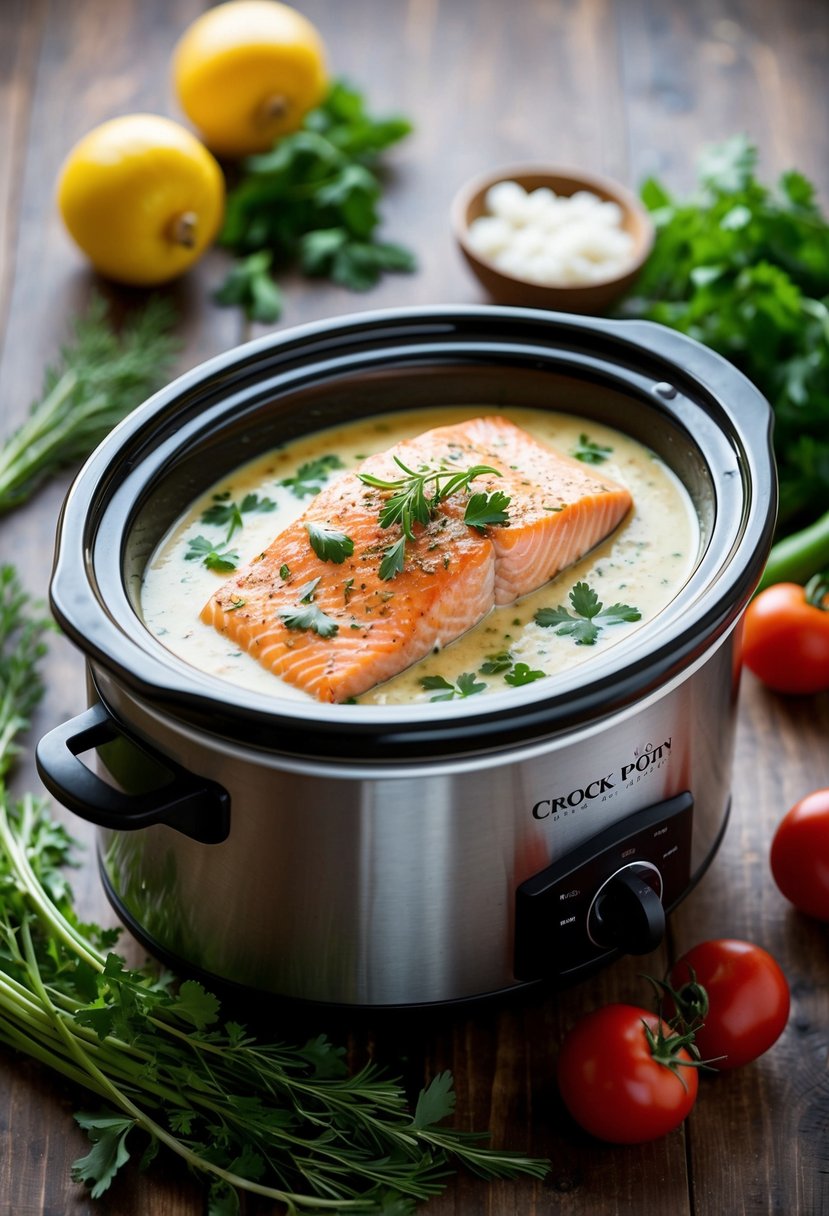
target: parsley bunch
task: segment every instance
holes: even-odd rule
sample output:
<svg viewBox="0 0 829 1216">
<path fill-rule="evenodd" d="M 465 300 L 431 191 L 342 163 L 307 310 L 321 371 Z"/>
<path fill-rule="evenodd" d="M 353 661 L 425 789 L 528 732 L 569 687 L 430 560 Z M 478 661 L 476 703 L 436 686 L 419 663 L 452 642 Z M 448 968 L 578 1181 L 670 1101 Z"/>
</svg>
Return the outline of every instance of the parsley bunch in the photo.
<svg viewBox="0 0 829 1216">
<path fill-rule="evenodd" d="M 219 241 L 241 258 L 216 295 L 219 303 L 245 306 L 250 318 L 269 323 L 279 318 L 282 298 L 270 275 L 271 268 L 297 263 L 307 276 L 325 276 L 352 290 L 366 290 L 375 284 L 384 271 L 413 271 L 415 257 L 401 245 L 376 241 L 382 185 L 375 167 L 382 152 L 408 134 L 412 125 L 404 118 L 375 119 L 367 113 L 362 95 L 342 82 L 335 82 L 322 106 L 306 115 L 301 129 L 280 139 L 272 152 L 245 160 L 242 179 L 228 194 L 225 220 Z"/>
<path fill-rule="evenodd" d="M 485 1148 L 481 1135 L 439 1126 L 455 1107 L 451 1075 L 438 1073 L 410 1109 L 403 1089 L 371 1063 L 349 1076 L 342 1051 L 321 1035 L 300 1046 L 255 1038 L 241 1023 L 223 1016 L 219 1000 L 194 980 L 180 983 L 147 967 L 132 969 L 112 950 L 117 934 L 79 921 L 63 871 L 73 852 L 69 836 L 30 795 L 13 805 L 0 781 L 0 1042 L 54 1070 L 95 1097 L 95 1107 L 75 1115 L 91 1140 L 90 1151 L 74 1163 L 73 1177 L 99 1199 L 136 1150 L 142 1167 L 148 1167 L 161 1149 L 175 1154 L 209 1183 L 208 1216 L 236 1216 L 241 1190 L 280 1204 L 287 1213 L 361 1213 L 365 1216 L 409 1216 L 418 1202 L 442 1191 L 452 1162 L 462 1163 L 482 1178 L 543 1177 L 547 1162 Z M 16 740 L 42 691 L 38 668 L 47 622 L 34 616 L 12 568 L 0 570 L 0 779 L 6 775 L 16 750 Z"/>
<path fill-rule="evenodd" d="M 757 150 L 739 135 L 709 150 L 700 163 L 698 191 L 689 199 L 677 200 L 655 179 L 645 182 L 641 196 L 653 215 L 657 233 L 655 248 L 623 309 L 624 315 L 642 317 L 676 328 L 726 356 L 748 376 L 770 401 L 775 413 L 774 443 L 780 477 L 780 530 L 785 533 L 823 513 L 829 500 L 829 224 L 817 205 L 812 185 L 799 172 L 785 172 L 773 190 L 756 179 Z"/>
</svg>

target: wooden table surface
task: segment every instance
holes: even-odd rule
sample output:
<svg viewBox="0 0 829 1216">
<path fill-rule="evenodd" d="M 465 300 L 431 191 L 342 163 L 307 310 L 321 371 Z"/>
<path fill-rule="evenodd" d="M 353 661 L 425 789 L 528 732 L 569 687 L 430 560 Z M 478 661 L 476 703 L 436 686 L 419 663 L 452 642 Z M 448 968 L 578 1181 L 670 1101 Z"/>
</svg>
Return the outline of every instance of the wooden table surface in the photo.
<svg viewBox="0 0 829 1216">
<path fill-rule="evenodd" d="M 826 929 L 793 913 L 769 879 L 768 848 L 775 824 L 795 799 L 829 782 L 829 699 L 778 699 L 745 677 L 741 697 L 731 823 L 721 850 L 703 881 L 672 918 L 668 941 L 652 957 L 620 961 L 581 986 L 559 994 L 533 992 L 507 1004 L 446 1010 L 375 1031 L 376 1051 L 392 1065 L 402 1056 L 416 1082 L 447 1066 L 455 1073 L 460 1125 L 491 1129 L 495 1145 L 549 1155 L 553 1167 L 546 1182 L 485 1184 L 463 1175 L 427 1207 L 432 1216 L 635 1213 L 657 1216 L 829 1212 L 829 995 Z M 480 301 L 481 295 L 453 246 L 447 221 L 450 198 L 465 178 L 491 165 L 545 159 L 608 173 L 634 186 L 654 172 L 679 192 L 692 186 L 696 153 L 705 144 L 745 130 L 760 148 L 764 178 L 795 165 L 816 182 L 825 205 L 829 199 L 829 5 L 819 0 L 349 0 L 304 0 L 302 8 L 323 32 L 335 70 L 367 90 L 372 109 L 412 115 L 417 132 L 394 152 L 384 211 L 386 234 L 415 248 L 421 268 L 414 276 L 391 276 L 366 296 L 320 283 L 290 282 L 281 326 L 378 306 Z M 148 110 L 178 116 L 168 77 L 169 48 L 204 4 L 198 0 L 4 0 L 0 5 L 0 385 L 3 435 L 9 432 L 39 392 L 42 370 L 97 283 L 62 230 L 54 204 L 56 173 L 66 151 L 89 127 L 116 114 Z M 684 1127 L 663 1140 L 633 1148 L 602 1147 L 574 1129 L 560 1107 L 553 1078 L 560 1034 L 580 1013 L 610 1000 L 644 1000 L 640 970 L 661 973 L 668 955 L 710 936 L 739 936 L 762 944 L 782 962 L 792 988 L 792 1020 L 769 1055 L 740 1072 L 702 1081 L 700 1100 Z M 0 1061 L 0 1214 L 74 1216 L 93 1212 L 177 1216 L 203 1211 L 201 1190 L 175 1162 L 142 1175 L 130 1167 L 97 1205 L 69 1179 L 70 1162 L 87 1150 L 85 1136 L 71 1121 L 77 1095 L 26 1061 L 5 1054 Z M 209 293 L 222 277 L 227 257 L 216 251 L 169 291 L 181 315 L 181 370 L 260 331 L 212 303 Z M 28 506 L 3 520 L 0 546 L 35 596 L 46 595 L 55 523 L 69 476 L 46 486 Z M 48 691 L 32 732 L 41 732 L 84 707 L 83 660 L 66 642 L 57 638 L 48 667 Z M 112 919 L 89 852 L 73 880 L 83 913 L 105 922 Z M 18 769 L 16 788 L 40 790 L 28 751 Z M 329 1031 L 345 1040 L 365 1032 L 331 1016 Z M 129 306 L 141 293 L 119 293 Z"/>
</svg>

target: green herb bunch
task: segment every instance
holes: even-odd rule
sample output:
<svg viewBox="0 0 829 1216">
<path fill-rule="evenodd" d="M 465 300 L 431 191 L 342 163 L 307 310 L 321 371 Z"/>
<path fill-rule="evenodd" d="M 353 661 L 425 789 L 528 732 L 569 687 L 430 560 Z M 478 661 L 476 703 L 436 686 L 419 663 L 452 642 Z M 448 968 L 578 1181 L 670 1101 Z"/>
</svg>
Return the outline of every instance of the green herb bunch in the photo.
<svg viewBox="0 0 829 1216">
<path fill-rule="evenodd" d="M 756 179 L 757 150 L 739 135 L 708 151 L 699 165 L 699 188 L 691 198 L 676 200 L 657 180 L 646 181 L 641 192 L 658 230 L 655 248 L 623 309 L 625 316 L 645 317 L 685 332 L 732 360 L 768 398 L 775 412 L 774 442 L 780 478 L 780 529 L 785 533 L 823 513 L 829 500 L 829 224 L 819 209 L 811 184 L 799 172 L 785 172 L 773 190 Z"/>
<path fill-rule="evenodd" d="M 412 1113 L 402 1088 L 371 1063 L 349 1076 L 340 1050 L 320 1036 L 300 1046 L 258 1040 L 238 1022 L 223 1017 L 219 1000 L 193 980 L 180 983 L 147 967 L 132 969 L 113 950 L 115 932 L 79 922 L 64 872 L 73 842 L 30 795 L 13 805 L 0 780 L 0 1042 L 37 1060 L 96 1097 L 96 1106 L 75 1116 L 91 1140 L 90 1151 L 74 1163 L 73 1177 L 99 1199 L 134 1152 L 145 1169 L 160 1150 L 172 1151 L 209 1184 L 209 1216 L 231 1216 L 239 1211 L 239 1191 L 273 1200 L 289 1213 L 358 1213 L 403 1216 L 444 1187 L 452 1162 L 462 1163 L 482 1177 L 544 1176 L 548 1163 L 485 1147 L 480 1135 L 438 1126 L 455 1106 L 450 1074 L 439 1073 L 421 1093 Z M 0 777 L 5 776 L 15 753 L 17 739 L 42 691 L 37 667 L 47 622 L 35 616 L 12 568 L 0 570 Z"/>
<path fill-rule="evenodd" d="M 220 243 L 241 257 L 216 295 L 219 303 L 244 306 L 250 318 L 268 323 L 278 319 L 283 303 L 270 271 L 296 263 L 307 276 L 326 276 L 351 290 L 366 290 L 375 284 L 384 271 L 412 271 L 416 265 L 412 254 L 400 245 L 376 240 L 382 184 L 375 167 L 382 152 L 411 132 L 410 122 L 400 117 L 377 119 L 368 114 L 361 93 L 341 82 L 335 82 L 323 104 L 306 115 L 301 129 L 280 139 L 272 152 L 246 159 L 241 180 L 229 191 Z"/>
<path fill-rule="evenodd" d="M 25 422 L 3 442 L 0 452 L 0 513 L 11 510 L 26 501 L 41 482 L 59 469 L 82 461 L 123 417 L 162 384 L 173 362 L 176 345 L 169 332 L 173 317 L 171 307 L 161 298 L 152 299 L 124 325 L 119 335 L 108 321 L 105 301 L 95 296 L 85 314 L 77 321 L 73 337 L 63 348 L 56 364 L 46 370 L 42 397 L 32 405 Z"/>
</svg>

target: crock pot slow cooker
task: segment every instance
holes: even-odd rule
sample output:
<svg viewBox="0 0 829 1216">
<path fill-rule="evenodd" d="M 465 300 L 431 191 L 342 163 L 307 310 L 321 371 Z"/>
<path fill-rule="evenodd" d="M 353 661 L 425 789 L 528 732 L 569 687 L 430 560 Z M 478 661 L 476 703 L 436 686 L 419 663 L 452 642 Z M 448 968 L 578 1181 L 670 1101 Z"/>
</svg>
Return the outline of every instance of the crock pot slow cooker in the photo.
<svg viewBox="0 0 829 1216">
<path fill-rule="evenodd" d="M 168 386 L 122 423 L 89 459 L 68 495 L 60 524 L 51 598 L 58 622 L 87 658 L 89 709 L 42 739 L 37 756 L 44 783 L 66 806 L 99 826 L 99 863 L 106 891 L 120 917 L 150 949 L 181 970 L 280 996 L 345 1005 L 376 1006 L 448 1002 L 581 975 L 625 950 L 644 953 L 659 943 L 666 913 L 687 894 L 713 855 L 727 821 L 738 674 L 738 622 L 765 565 L 777 505 L 767 402 L 725 360 L 678 334 L 647 323 L 606 321 L 511 308 L 443 308 L 368 313 L 271 335 L 211 360 Z M 143 569 L 163 533 L 194 499 L 239 464 L 296 437 L 358 417 L 443 403 L 564 411 L 618 427 L 653 450 L 681 477 L 699 516 L 701 541 L 696 565 L 681 592 L 652 622 L 566 674 L 474 701 L 411 705 L 337 706 L 252 693 L 191 667 L 162 646 L 141 621 L 139 593 Z M 94 750 L 93 768 L 79 757 Z"/>
</svg>

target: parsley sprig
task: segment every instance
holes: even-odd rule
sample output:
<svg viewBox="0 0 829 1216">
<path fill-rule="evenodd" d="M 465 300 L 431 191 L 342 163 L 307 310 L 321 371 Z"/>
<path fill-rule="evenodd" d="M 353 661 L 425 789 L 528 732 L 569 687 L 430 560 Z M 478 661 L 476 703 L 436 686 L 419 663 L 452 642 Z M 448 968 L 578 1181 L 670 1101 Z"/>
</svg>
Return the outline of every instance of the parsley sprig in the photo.
<svg viewBox="0 0 829 1216">
<path fill-rule="evenodd" d="M 310 521 L 305 524 L 312 549 L 321 560 L 331 562 L 335 564 L 341 564 L 349 557 L 353 555 L 354 549 L 354 542 L 348 535 L 326 524 L 321 524 Z"/>
<path fill-rule="evenodd" d="M 202 513 L 201 522 L 209 525 L 226 526 L 228 530 L 225 538 L 226 542 L 230 541 L 235 532 L 244 526 L 243 515 L 258 512 L 273 512 L 277 504 L 267 497 L 261 497 L 255 493 L 248 493 L 238 502 L 231 499 L 229 490 L 213 496 L 213 504 Z"/>
<path fill-rule="evenodd" d="M 476 465 L 463 469 L 441 462 L 436 465 L 423 464 L 416 470 L 409 468 L 396 454 L 393 459 L 405 476 L 395 479 L 383 479 L 367 473 L 357 473 L 360 480 L 368 486 L 389 492 L 379 511 L 380 526 L 385 529 L 397 524 L 402 528 L 402 537 L 385 551 L 379 573 L 381 580 L 392 578 L 404 568 L 406 543 L 415 541 L 414 524 L 427 525 L 435 516 L 440 503 L 454 494 L 467 489 L 476 477 L 486 474 L 501 476 L 499 471 L 488 465 Z M 471 526 L 481 530 L 490 523 L 501 524 L 508 522 L 507 508 L 511 498 L 501 492 L 473 494 L 467 503 L 464 520 Z"/>
<path fill-rule="evenodd" d="M 317 586 L 321 581 L 319 577 L 305 584 L 297 590 L 297 605 L 277 609 L 277 615 L 288 629 L 299 631 L 311 631 L 326 639 L 338 634 L 339 628 L 338 623 L 313 602 Z"/>
<path fill-rule="evenodd" d="M 600 464 L 605 462 L 613 452 L 613 447 L 600 444 L 592 439 L 585 433 L 581 433 L 575 448 L 571 451 L 574 458 L 584 463 L 591 464 Z"/>
<path fill-rule="evenodd" d="M 363 95 L 340 80 L 334 84 L 322 105 L 305 116 L 301 129 L 282 137 L 271 152 L 246 159 L 241 179 L 228 194 L 220 242 L 242 257 L 215 296 L 219 303 L 244 306 L 250 318 L 263 322 L 276 321 L 282 309 L 282 296 L 270 273 L 270 266 L 297 263 L 307 276 L 328 276 L 336 283 L 358 292 L 373 286 L 384 272 L 411 272 L 415 267 L 414 255 L 401 245 L 376 240 L 383 183 L 374 169 L 383 152 L 410 132 L 412 124 L 400 117 L 377 119 L 368 113 Z"/>
<path fill-rule="evenodd" d="M 487 686 L 485 682 L 477 681 L 475 673 L 462 673 L 454 685 L 439 675 L 422 677 L 419 682 L 424 690 L 436 692 L 429 700 L 435 702 L 450 701 L 456 698 L 462 699 L 483 692 Z"/>
<path fill-rule="evenodd" d="M 596 592 L 585 582 L 577 582 L 568 595 L 575 616 L 563 604 L 553 608 L 542 608 L 535 613 L 534 619 L 537 624 L 546 627 L 555 627 L 558 635 L 573 637 L 577 645 L 594 645 L 603 627 L 641 619 L 641 613 L 637 608 L 624 604 L 616 603 L 606 608 L 599 600 Z"/>
<path fill-rule="evenodd" d="M 510 651 L 502 651 L 488 656 L 478 669 L 483 674 L 503 674 L 505 682 L 514 687 L 518 687 L 526 685 L 546 677 L 547 673 L 537 669 L 531 669 L 527 663 L 516 660 Z"/>
<path fill-rule="evenodd" d="M 239 563 L 239 555 L 237 550 L 228 548 L 226 543 L 216 543 L 201 534 L 188 540 L 188 548 L 184 555 L 186 561 L 200 561 L 206 568 L 221 573 L 225 573 L 236 569 Z"/>
<path fill-rule="evenodd" d="M 281 480 L 278 484 L 282 487 L 289 489 L 294 495 L 300 499 L 318 494 L 329 477 L 331 472 L 344 467 L 343 461 L 336 454 L 327 454 L 302 464 L 295 475 Z"/>
<path fill-rule="evenodd" d="M 15 1053 L 27 1055 L 90 1095 L 92 1107 L 74 1116 L 91 1140 L 90 1151 L 75 1161 L 72 1178 L 88 1187 L 93 1200 L 102 1197 L 131 1158 L 147 1169 L 163 1147 L 209 1184 L 208 1210 L 215 1215 L 239 1211 L 239 1192 L 249 1192 L 294 1216 L 302 1212 L 410 1216 L 415 1204 L 442 1191 L 453 1163 L 464 1165 L 484 1179 L 545 1176 L 549 1162 L 486 1147 L 480 1134 L 441 1126 L 456 1104 L 450 1073 L 439 1072 L 421 1092 L 412 1112 L 402 1087 L 372 1062 L 348 1075 L 343 1051 L 322 1034 L 300 1044 L 258 1037 L 223 1012 L 219 999 L 196 981 L 161 975 L 150 964 L 131 969 L 113 949 L 118 932 L 80 921 L 64 871 L 73 859 L 73 843 L 65 828 L 50 817 L 44 804 L 27 795 L 14 805 L 0 781 L 0 1043 Z M 38 668 L 46 622 L 34 615 L 13 569 L 0 571 L 0 778 L 6 775 L 42 690 Z"/>
</svg>

